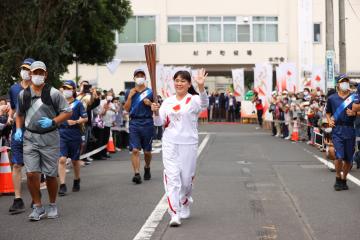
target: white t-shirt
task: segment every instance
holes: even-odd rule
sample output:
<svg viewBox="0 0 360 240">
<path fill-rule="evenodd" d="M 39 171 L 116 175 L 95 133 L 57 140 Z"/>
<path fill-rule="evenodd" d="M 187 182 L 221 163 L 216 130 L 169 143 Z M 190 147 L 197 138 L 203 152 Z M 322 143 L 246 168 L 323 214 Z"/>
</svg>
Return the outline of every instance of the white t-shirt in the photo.
<svg viewBox="0 0 360 240">
<path fill-rule="evenodd" d="M 109 109 L 105 114 L 103 117 L 104 126 L 108 127 L 112 127 L 115 120 L 116 114 L 116 112 L 115 114 L 116 109 L 115 105 L 112 103 L 110 103 Z M 107 103 L 107 101 L 106 100 L 102 100 L 100 105 L 101 107 L 102 110 Z"/>
<path fill-rule="evenodd" d="M 229 100 L 229 106 L 233 106 L 234 105 L 233 98 L 234 97 L 230 97 Z"/>
<path fill-rule="evenodd" d="M 159 116 L 154 116 L 154 125 L 159 126 L 164 125 L 163 141 L 167 141 L 176 144 L 198 144 L 198 116 L 201 111 L 207 108 L 209 104 L 209 100 L 207 95 L 205 91 L 199 95 L 195 95 L 187 94 L 181 101 L 177 100 L 176 96 L 172 96 L 166 99 L 162 104 L 159 111 Z"/>
</svg>

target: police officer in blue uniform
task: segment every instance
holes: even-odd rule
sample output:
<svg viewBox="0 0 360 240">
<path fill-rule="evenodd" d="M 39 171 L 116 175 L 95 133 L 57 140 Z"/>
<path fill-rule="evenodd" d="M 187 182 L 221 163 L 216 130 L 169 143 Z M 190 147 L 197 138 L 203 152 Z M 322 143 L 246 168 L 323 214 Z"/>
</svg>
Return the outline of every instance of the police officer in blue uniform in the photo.
<svg viewBox="0 0 360 240">
<path fill-rule="evenodd" d="M 15 141 L 13 137 L 16 131 L 16 125 L 14 121 L 16 116 L 15 114 L 17 109 L 18 101 L 17 103 L 19 93 L 24 89 L 31 85 L 30 66 L 35 60 L 31 58 L 26 58 L 23 62 L 20 68 L 20 75 L 21 81 L 12 85 L 9 91 L 10 102 L 11 108 L 9 115 L 8 121 L 9 125 L 13 125 L 12 132 L 12 142 L 11 140 L 12 157 L 11 161 L 13 165 L 13 173 L 12 171 L 15 194 L 14 202 L 13 203 L 9 210 L 10 214 L 15 214 L 20 213 L 25 211 L 24 203 L 21 197 L 21 180 L 22 176 L 21 170 L 24 165 L 23 158 L 23 141 Z"/>
<path fill-rule="evenodd" d="M 59 160 L 59 165 L 58 172 L 60 184 L 60 187 L 58 192 L 59 196 L 65 196 L 67 192 L 67 188 L 65 183 L 66 171 L 66 161 L 69 157 L 72 161 L 74 172 L 74 178 L 72 191 L 76 192 L 80 191 L 80 152 L 82 140 L 81 124 L 85 124 L 88 120 L 87 113 L 81 101 L 76 99 L 76 83 L 70 80 L 66 80 L 63 85 L 63 94 L 66 99 L 72 110 L 72 115 L 70 119 L 60 125 L 59 131 L 60 133 L 60 152 L 61 156 Z"/>
<path fill-rule="evenodd" d="M 145 161 L 144 174 L 144 180 L 151 180 L 150 165 L 152 157 L 151 150 L 152 152 L 152 141 L 154 134 L 153 114 L 151 110 L 151 106 L 153 99 L 153 95 L 151 89 L 147 88 L 145 84 L 146 82 L 146 76 L 144 70 L 140 69 L 136 69 L 133 76 L 136 86 L 129 91 L 127 91 L 125 97 L 126 101 L 123 108 L 128 112 L 130 117 L 129 126 L 129 149 L 132 153 L 131 159 L 134 172 L 134 176 L 132 180 L 134 183 L 139 184 L 142 182 L 140 174 L 140 150 L 143 149 Z"/>
<path fill-rule="evenodd" d="M 348 190 L 347 180 L 347 175 L 351 168 L 355 149 L 355 134 L 354 123 L 356 116 L 356 111 L 351 110 L 353 103 L 358 103 L 358 94 L 351 94 L 350 89 L 350 83 L 349 78 L 345 75 L 341 75 L 336 78 L 337 86 L 337 93 L 331 95 L 328 99 L 326 109 L 326 113 L 327 119 L 332 130 L 332 138 L 335 150 L 336 158 L 335 162 L 336 178 L 334 189 L 337 191 Z"/>
</svg>

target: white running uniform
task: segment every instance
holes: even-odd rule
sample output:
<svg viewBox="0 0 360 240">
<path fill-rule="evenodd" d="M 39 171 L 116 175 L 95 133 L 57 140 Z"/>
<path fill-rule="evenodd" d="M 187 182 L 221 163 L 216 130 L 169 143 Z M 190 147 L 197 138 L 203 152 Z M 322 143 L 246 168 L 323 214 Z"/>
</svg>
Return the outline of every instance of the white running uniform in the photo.
<svg viewBox="0 0 360 240">
<path fill-rule="evenodd" d="M 164 184 L 169 206 L 169 212 L 171 215 L 176 214 L 180 211 L 181 204 L 186 205 L 192 202 L 191 194 L 192 190 L 192 181 L 195 173 L 198 145 L 198 116 L 201 111 L 207 108 L 209 104 L 209 100 L 205 91 L 199 95 L 194 95 L 188 94 L 179 102 L 175 96 L 167 98 L 160 107 L 159 116 L 154 116 L 154 125 L 159 126 L 164 125 L 164 131 L 162 141 L 162 147 L 164 170 Z"/>
</svg>

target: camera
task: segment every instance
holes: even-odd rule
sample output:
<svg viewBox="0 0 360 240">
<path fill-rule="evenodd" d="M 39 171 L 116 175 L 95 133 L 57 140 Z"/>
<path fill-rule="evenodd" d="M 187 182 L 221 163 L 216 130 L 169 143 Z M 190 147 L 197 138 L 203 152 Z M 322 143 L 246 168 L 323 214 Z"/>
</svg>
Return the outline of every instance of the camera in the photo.
<svg viewBox="0 0 360 240">
<path fill-rule="evenodd" d="M 92 85 L 88 84 L 90 85 L 83 85 L 83 93 L 90 93 L 90 89 L 92 88 Z"/>
</svg>

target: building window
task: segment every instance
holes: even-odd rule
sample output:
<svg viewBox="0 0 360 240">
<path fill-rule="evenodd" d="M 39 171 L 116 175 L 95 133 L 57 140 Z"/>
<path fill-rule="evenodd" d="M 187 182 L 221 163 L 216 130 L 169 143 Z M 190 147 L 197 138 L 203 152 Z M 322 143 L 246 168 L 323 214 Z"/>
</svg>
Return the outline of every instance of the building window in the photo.
<svg viewBox="0 0 360 240">
<path fill-rule="evenodd" d="M 181 28 L 181 41 L 184 42 L 193 42 L 194 40 L 194 26 L 192 25 L 182 25 Z"/>
<path fill-rule="evenodd" d="M 196 41 L 199 42 L 208 42 L 208 31 L 209 33 L 208 28 L 209 27 L 208 24 L 196 24 Z"/>
<path fill-rule="evenodd" d="M 185 17 L 177 16 L 168 17 L 168 42 L 278 42 L 278 17 L 274 16 L 255 16 L 251 17 L 229 16 L 197 16 L 193 17 L 189 16 Z"/>
<path fill-rule="evenodd" d="M 250 42 L 250 25 L 238 25 L 238 33 L 237 38 L 238 42 Z"/>
<path fill-rule="evenodd" d="M 222 33 L 221 24 L 210 24 L 209 27 L 209 42 L 221 42 L 221 37 Z"/>
<path fill-rule="evenodd" d="M 156 39 L 156 25 L 155 16 L 135 16 L 131 18 L 130 18 L 124 28 L 123 32 L 119 34 L 119 43 L 145 43 L 153 41 L 157 40 Z"/>
<path fill-rule="evenodd" d="M 253 35 L 253 42 L 277 42 L 278 40 L 278 17 L 270 17 L 258 16 L 254 16 L 252 19 Z"/>
<path fill-rule="evenodd" d="M 314 23 L 313 26 L 313 42 L 316 43 L 321 43 L 321 24 L 319 23 Z"/>
<path fill-rule="evenodd" d="M 224 42 L 236 42 L 236 24 L 224 24 L 223 27 L 223 38 Z"/>
<path fill-rule="evenodd" d="M 168 28 L 168 41 L 171 42 L 180 42 L 180 25 L 169 25 Z"/>
</svg>

